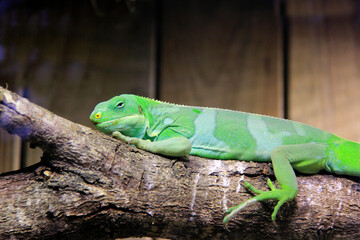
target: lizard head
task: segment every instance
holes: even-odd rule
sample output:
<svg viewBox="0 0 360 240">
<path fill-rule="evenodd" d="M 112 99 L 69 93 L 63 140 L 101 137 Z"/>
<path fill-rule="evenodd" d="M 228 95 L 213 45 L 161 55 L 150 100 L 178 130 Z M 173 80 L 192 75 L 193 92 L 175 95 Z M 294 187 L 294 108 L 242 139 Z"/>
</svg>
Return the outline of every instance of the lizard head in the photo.
<svg viewBox="0 0 360 240">
<path fill-rule="evenodd" d="M 107 134 L 111 134 L 116 131 L 118 131 L 127 136 L 133 137 L 137 137 L 142 138 L 145 132 L 146 124 L 145 117 L 135 95 L 124 94 L 119 96 L 114 97 L 107 101 L 102 102 L 95 106 L 93 111 L 90 116 L 90 119 L 94 124 L 98 130 Z"/>
</svg>

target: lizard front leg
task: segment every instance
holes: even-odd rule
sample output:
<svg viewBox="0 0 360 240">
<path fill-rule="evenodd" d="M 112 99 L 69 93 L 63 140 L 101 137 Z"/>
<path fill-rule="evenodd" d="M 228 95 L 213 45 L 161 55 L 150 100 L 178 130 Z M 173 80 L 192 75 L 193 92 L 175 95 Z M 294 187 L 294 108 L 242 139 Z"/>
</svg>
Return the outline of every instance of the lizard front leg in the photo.
<svg viewBox="0 0 360 240">
<path fill-rule="evenodd" d="M 160 154 L 166 156 L 175 157 L 179 157 L 184 156 L 189 154 L 191 150 L 191 144 L 190 140 L 182 136 L 173 137 L 163 140 L 153 142 L 149 140 L 145 140 L 138 138 L 132 138 L 124 135 L 118 131 L 112 132 L 112 137 L 126 142 L 134 145 L 139 148 L 156 154 Z"/>
</svg>

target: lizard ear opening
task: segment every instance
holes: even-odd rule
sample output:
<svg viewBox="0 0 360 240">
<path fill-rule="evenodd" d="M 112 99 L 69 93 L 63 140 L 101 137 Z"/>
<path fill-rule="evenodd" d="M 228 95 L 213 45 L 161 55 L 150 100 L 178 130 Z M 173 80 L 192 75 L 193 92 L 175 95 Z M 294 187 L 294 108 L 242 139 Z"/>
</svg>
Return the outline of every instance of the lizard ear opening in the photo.
<svg viewBox="0 0 360 240">
<path fill-rule="evenodd" d="M 143 111 L 140 105 L 139 104 L 138 109 L 139 113 L 142 115 L 143 115 Z"/>
</svg>

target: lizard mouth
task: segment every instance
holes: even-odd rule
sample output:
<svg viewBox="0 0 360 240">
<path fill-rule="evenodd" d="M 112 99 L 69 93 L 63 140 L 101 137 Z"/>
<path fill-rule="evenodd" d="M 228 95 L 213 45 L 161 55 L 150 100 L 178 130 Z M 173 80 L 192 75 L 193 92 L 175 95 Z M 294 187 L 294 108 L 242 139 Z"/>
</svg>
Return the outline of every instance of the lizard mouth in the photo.
<svg viewBox="0 0 360 240">
<path fill-rule="evenodd" d="M 98 127 L 105 126 L 122 126 L 128 119 L 129 121 L 135 117 L 137 117 L 137 115 L 128 115 L 123 117 L 114 119 L 101 122 L 93 122 L 94 125 Z"/>
<path fill-rule="evenodd" d="M 122 118 L 120 119 L 115 119 L 102 122 L 94 122 L 94 125 L 96 126 L 109 125 L 113 125 L 111 126 L 117 125 Z"/>
</svg>

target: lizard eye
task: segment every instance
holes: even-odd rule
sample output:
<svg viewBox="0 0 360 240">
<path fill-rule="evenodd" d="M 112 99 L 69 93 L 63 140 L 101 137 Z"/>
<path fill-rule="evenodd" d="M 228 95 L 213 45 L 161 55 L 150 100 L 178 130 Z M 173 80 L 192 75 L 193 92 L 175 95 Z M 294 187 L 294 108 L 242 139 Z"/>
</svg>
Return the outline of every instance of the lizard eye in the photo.
<svg viewBox="0 0 360 240">
<path fill-rule="evenodd" d="M 124 106 L 124 102 L 122 101 L 121 101 L 116 105 L 116 107 L 121 108 L 125 107 Z"/>
<path fill-rule="evenodd" d="M 101 118 L 101 113 L 96 113 L 95 116 L 96 120 L 97 119 Z"/>
</svg>

